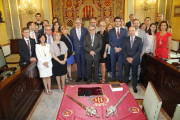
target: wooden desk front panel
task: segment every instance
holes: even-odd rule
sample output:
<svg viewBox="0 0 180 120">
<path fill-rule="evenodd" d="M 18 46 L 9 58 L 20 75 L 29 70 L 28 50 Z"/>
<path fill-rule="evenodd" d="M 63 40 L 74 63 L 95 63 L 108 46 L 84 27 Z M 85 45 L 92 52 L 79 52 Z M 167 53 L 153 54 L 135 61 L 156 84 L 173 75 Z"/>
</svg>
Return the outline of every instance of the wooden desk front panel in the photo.
<svg viewBox="0 0 180 120">
<path fill-rule="evenodd" d="M 172 117 L 174 113 L 176 106 L 176 105 L 180 103 L 180 73 L 175 66 L 168 64 L 168 63 L 150 55 L 145 54 L 143 57 L 142 61 L 141 68 L 140 80 L 145 87 L 147 87 L 148 80 L 149 82 L 150 80 L 153 84 L 157 92 L 162 100 L 162 107 L 167 113 L 170 117 Z"/>
<path fill-rule="evenodd" d="M 21 75 L 18 75 L 13 78 L 14 80 L 9 84 L 1 91 L 0 92 L 0 98 L 2 102 L 1 107 L 2 109 L 3 107 L 3 112 L 5 112 L 5 116 L 3 116 L 3 119 L 12 120 L 22 120 L 27 118 L 32 109 L 43 90 L 43 85 L 41 80 L 39 77 L 38 71 L 36 67 L 36 63 L 33 64 L 28 66 L 27 66 L 26 70 L 21 70 L 24 72 L 22 73 L 20 72 Z"/>
</svg>

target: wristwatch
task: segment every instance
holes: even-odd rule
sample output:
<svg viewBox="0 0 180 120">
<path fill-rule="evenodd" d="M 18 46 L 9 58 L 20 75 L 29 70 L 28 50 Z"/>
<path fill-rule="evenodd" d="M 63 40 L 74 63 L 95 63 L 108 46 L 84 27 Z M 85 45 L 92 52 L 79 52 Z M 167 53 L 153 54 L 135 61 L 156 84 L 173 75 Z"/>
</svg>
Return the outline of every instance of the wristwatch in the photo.
<svg viewBox="0 0 180 120">
<path fill-rule="evenodd" d="M 67 62 L 67 59 L 63 59 L 66 60 Z"/>
</svg>

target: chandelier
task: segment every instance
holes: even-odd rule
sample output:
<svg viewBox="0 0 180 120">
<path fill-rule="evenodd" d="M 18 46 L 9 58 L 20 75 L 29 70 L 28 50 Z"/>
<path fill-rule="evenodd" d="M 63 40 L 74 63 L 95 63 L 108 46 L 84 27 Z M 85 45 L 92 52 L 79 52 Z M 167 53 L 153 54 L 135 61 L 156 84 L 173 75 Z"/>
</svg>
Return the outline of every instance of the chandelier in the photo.
<svg viewBox="0 0 180 120">
<path fill-rule="evenodd" d="M 34 4 L 30 1 L 32 0 L 24 0 L 22 1 L 23 3 L 22 7 L 18 6 L 19 12 L 21 14 L 31 15 L 35 14 L 36 10 L 35 6 L 36 8 L 36 4 Z"/>
<path fill-rule="evenodd" d="M 145 11 L 146 12 L 150 12 L 150 10 L 155 8 L 156 4 L 156 0 L 141 0 L 141 10 Z"/>
</svg>

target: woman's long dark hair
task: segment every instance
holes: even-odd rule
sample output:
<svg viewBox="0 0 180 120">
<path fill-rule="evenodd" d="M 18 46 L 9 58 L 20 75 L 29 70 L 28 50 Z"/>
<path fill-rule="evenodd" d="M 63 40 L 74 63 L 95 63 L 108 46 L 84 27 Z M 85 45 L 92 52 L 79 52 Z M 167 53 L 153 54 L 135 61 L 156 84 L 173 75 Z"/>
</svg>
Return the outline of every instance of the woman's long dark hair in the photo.
<svg viewBox="0 0 180 120">
<path fill-rule="evenodd" d="M 147 32 L 149 35 L 152 35 L 151 28 L 152 24 L 153 25 L 156 27 L 156 31 L 155 29 L 154 34 L 156 34 L 157 30 L 157 27 L 155 23 L 153 23 L 151 24 L 150 25 L 150 26 Z"/>
<path fill-rule="evenodd" d="M 43 36 L 45 37 L 45 44 L 47 40 L 47 39 L 46 35 L 44 33 L 40 33 L 38 37 L 38 44 L 41 44 L 40 38 Z"/>
<path fill-rule="evenodd" d="M 61 32 L 60 27 L 61 27 L 59 23 L 59 22 L 54 22 L 52 28 L 52 32 L 56 31 L 55 30 L 54 25 L 55 27 L 56 23 L 58 23 L 59 26 L 58 31 Z"/>
</svg>

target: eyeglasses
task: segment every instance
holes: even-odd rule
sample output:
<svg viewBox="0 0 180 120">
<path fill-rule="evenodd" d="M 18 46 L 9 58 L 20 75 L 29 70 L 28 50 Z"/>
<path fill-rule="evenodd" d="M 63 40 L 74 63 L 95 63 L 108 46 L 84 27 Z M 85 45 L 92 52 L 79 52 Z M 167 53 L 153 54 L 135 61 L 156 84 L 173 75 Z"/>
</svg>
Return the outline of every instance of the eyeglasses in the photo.
<svg viewBox="0 0 180 120">
<path fill-rule="evenodd" d="M 89 29 L 89 31 L 94 31 L 96 29 Z"/>
<path fill-rule="evenodd" d="M 105 27 L 105 25 L 100 25 L 100 27 Z"/>
<path fill-rule="evenodd" d="M 77 24 L 81 24 L 81 22 L 74 22 Z"/>
<path fill-rule="evenodd" d="M 117 22 L 122 22 L 120 21 L 114 21 Z"/>
<path fill-rule="evenodd" d="M 46 29 L 47 31 L 51 31 L 51 29 Z"/>
</svg>

